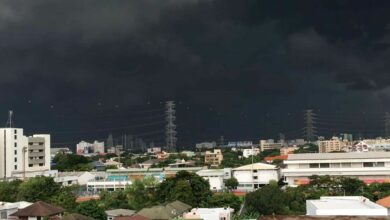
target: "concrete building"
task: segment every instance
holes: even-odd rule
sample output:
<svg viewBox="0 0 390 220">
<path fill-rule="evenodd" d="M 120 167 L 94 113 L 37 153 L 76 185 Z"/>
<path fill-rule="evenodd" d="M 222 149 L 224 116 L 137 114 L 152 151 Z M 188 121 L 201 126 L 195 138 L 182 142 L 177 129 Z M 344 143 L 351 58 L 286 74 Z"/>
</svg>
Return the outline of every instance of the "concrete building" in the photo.
<svg viewBox="0 0 390 220">
<path fill-rule="evenodd" d="M 252 148 L 248 149 L 244 149 L 242 150 L 243 154 L 244 159 L 245 158 L 248 158 L 252 156 L 252 155 L 255 156 L 259 154 L 260 153 L 260 149 L 258 148 Z"/>
<path fill-rule="evenodd" d="M 163 152 L 162 151 L 161 147 L 152 147 L 147 149 L 147 153 L 154 154 L 159 153 Z"/>
<path fill-rule="evenodd" d="M 225 187 L 224 181 L 227 179 L 231 178 L 231 174 L 232 170 L 231 168 L 226 168 L 224 169 L 207 169 L 198 171 L 197 174 L 209 182 L 210 186 L 210 190 L 216 191 L 220 191 L 224 189 Z"/>
<path fill-rule="evenodd" d="M 195 147 L 197 149 L 212 149 L 217 147 L 217 145 L 215 141 L 213 142 L 207 142 L 197 143 Z"/>
<path fill-rule="evenodd" d="M 78 155 L 83 155 L 87 156 L 92 155 L 101 154 L 105 152 L 104 142 L 99 142 L 95 140 L 93 143 L 85 142 L 87 141 L 82 141 L 76 145 L 76 151 Z"/>
<path fill-rule="evenodd" d="M 234 210 L 235 209 L 227 208 L 195 208 L 190 211 L 190 212 L 183 214 L 183 219 L 195 219 L 214 220 L 229 220 L 233 219 L 232 217 Z"/>
<path fill-rule="evenodd" d="M 219 149 L 215 149 L 212 151 L 206 151 L 205 154 L 205 164 L 210 164 L 208 165 L 214 166 L 216 167 L 220 165 L 223 159 L 223 155 L 221 150 Z"/>
<path fill-rule="evenodd" d="M 386 139 L 379 138 L 375 139 L 366 139 L 356 142 L 352 145 L 349 146 L 349 150 L 353 152 L 358 152 L 377 151 L 390 151 L 390 139 Z"/>
<path fill-rule="evenodd" d="M 22 178 L 27 175 L 34 176 L 36 172 L 40 174 L 44 171 L 50 171 L 50 135 L 43 134 L 39 135 L 35 135 L 28 137 L 23 135 L 23 129 L 19 128 L 0 128 L 0 178 L 6 179 L 15 178 Z"/>
<path fill-rule="evenodd" d="M 322 197 L 318 200 L 306 200 L 306 209 L 307 215 L 312 216 L 387 216 L 388 212 L 386 208 L 379 205 L 375 203 L 364 197 L 358 196 L 348 196 L 344 197 L 340 196 L 333 197 Z"/>
<path fill-rule="evenodd" d="M 236 188 L 240 190 L 252 191 L 264 185 L 269 184 L 270 181 L 279 181 L 279 172 L 277 167 L 273 165 L 262 163 L 255 163 L 239 167 L 233 169 L 233 175 L 237 180 L 240 185 Z"/>
<path fill-rule="evenodd" d="M 355 153 L 326 153 L 294 154 L 288 155 L 288 159 L 284 161 L 286 168 L 282 170 L 285 182 L 292 186 L 307 184 L 310 176 L 315 175 L 345 176 L 358 178 L 368 184 L 375 182 L 390 182 L 390 152 L 373 152 L 359 153 L 353 152 Z"/>
<path fill-rule="evenodd" d="M 259 141 L 260 151 L 271 150 L 277 149 L 281 149 L 283 147 L 283 143 L 281 142 L 276 142 L 272 139 L 267 139 L 269 140 L 261 140 Z"/>
<path fill-rule="evenodd" d="M 64 186 L 70 185 L 74 185 L 76 184 L 82 186 L 86 185 L 90 181 L 103 180 L 107 178 L 108 174 L 105 172 L 92 172 L 84 171 L 86 172 L 80 171 L 82 172 L 59 172 L 57 176 L 57 177 L 54 178 L 55 182 L 59 183 Z"/>
<path fill-rule="evenodd" d="M 344 141 L 336 137 L 335 136 L 328 140 L 320 140 L 317 142 L 319 149 L 319 153 L 326 153 L 338 151 L 348 151 L 348 143 L 350 142 Z"/>
<path fill-rule="evenodd" d="M 252 141 L 230 141 L 227 146 L 230 148 L 236 147 L 239 148 L 249 148 L 255 145 L 253 143 Z"/>
<path fill-rule="evenodd" d="M 12 203 L 8 202 L 0 202 L 0 220 L 14 219 L 17 218 L 10 215 L 16 212 L 20 209 L 22 209 L 31 205 L 32 205 L 32 203 L 23 201 L 19 201 L 21 202 L 16 202 Z"/>
</svg>

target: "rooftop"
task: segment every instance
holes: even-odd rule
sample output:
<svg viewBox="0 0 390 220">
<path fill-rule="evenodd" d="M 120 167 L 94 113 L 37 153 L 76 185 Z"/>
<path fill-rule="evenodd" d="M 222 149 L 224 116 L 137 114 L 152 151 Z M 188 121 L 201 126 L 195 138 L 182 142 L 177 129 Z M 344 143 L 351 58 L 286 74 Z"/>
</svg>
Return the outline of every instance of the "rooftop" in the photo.
<svg viewBox="0 0 390 220">
<path fill-rule="evenodd" d="M 262 163 L 256 163 L 252 164 L 246 165 L 232 169 L 235 171 L 240 170 L 265 170 L 276 169 L 276 167 L 277 166 L 268 164 Z"/>
<path fill-rule="evenodd" d="M 385 197 L 377 201 L 376 203 L 384 207 L 389 208 L 390 208 L 390 196 L 386 196 L 388 197 Z"/>
<path fill-rule="evenodd" d="M 351 210 L 353 209 L 364 210 L 381 209 L 385 208 L 381 206 L 372 202 L 368 199 L 364 197 L 358 196 L 334 196 L 332 197 L 322 197 L 318 200 L 307 200 L 307 202 L 309 202 L 317 208 L 319 209 L 338 210 L 343 210 L 347 209 Z"/>
<path fill-rule="evenodd" d="M 134 210 L 124 209 L 115 209 L 113 210 L 107 210 L 106 213 L 108 216 L 131 216 L 135 214 L 135 211 Z"/>
<path fill-rule="evenodd" d="M 371 159 L 375 158 L 376 159 L 383 158 L 390 159 L 390 152 L 354 152 L 350 153 L 316 153 L 296 154 L 289 154 L 288 156 L 288 160 L 317 160 L 336 159 Z"/>
<path fill-rule="evenodd" d="M 25 208 L 21 209 L 16 212 L 12 214 L 12 216 L 25 217 L 31 216 L 38 217 L 43 217 L 55 215 L 59 214 L 65 211 L 63 208 L 53 206 L 47 203 L 40 201 L 39 201 Z"/>
</svg>

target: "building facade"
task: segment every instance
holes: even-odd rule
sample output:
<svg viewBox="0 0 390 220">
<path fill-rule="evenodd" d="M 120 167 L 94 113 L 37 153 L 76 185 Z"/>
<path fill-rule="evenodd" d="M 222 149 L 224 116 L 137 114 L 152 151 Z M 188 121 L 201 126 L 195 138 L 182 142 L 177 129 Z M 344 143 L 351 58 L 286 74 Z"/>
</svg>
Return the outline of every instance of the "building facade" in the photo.
<svg viewBox="0 0 390 220">
<path fill-rule="evenodd" d="M 205 154 L 205 164 L 208 164 L 212 166 L 219 166 L 221 163 L 223 159 L 223 155 L 221 150 L 219 149 L 215 149 L 212 151 L 206 151 Z"/>
<path fill-rule="evenodd" d="M 76 150 L 77 154 L 82 155 L 87 155 L 100 154 L 105 152 L 104 142 L 102 142 L 94 141 L 93 143 L 85 142 L 87 141 L 82 141 L 76 145 Z"/>
<path fill-rule="evenodd" d="M 252 148 L 248 149 L 244 149 L 242 150 L 243 154 L 244 159 L 245 158 L 248 158 L 252 156 L 252 155 L 255 156 L 259 154 L 260 153 L 260 149 L 258 148 Z"/>
<path fill-rule="evenodd" d="M 271 150 L 277 149 L 281 149 L 283 147 L 283 143 L 281 142 L 276 142 L 272 139 L 267 139 L 269 140 L 261 140 L 259 141 L 260 151 Z"/>
<path fill-rule="evenodd" d="M 342 140 L 335 136 L 328 140 L 320 140 L 317 142 L 319 149 L 319 153 L 326 153 L 340 151 L 348 151 L 348 142 Z"/>
<path fill-rule="evenodd" d="M 231 178 L 232 169 L 230 168 L 226 168 L 222 169 L 209 169 L 201 170 L 197 172 L 197 175 L 201 176 L 201 177 L 209 182 L 210 186 L 210 190 L 215 191 L 220 191 L 224 189 L 225 187 L 225 183 L 224 185 L 225 180 Z"/>
<path fill-rule="evenodd" d="M 50 135 L 45 134 L 35 135 L 28 137 L 23 135 L 23 129 L 19 128 L 0 128 L 0 178 L 4 179 L 17 178 L 21 178 L 33 175 L 33 177 L 35 172 L 40 173 L 44 171 L 50 171 Z"/>
<path fill-rule="evenodd" d="M 233 177 L 236 178 L 239 184 L 237 188 L 238 190 L 251 191 L 255 190 L 265 185 L 269 184 L 270 181 L 279 181 L 279 172 L 277 167 L 273 165 L 262 163 L 256 163 L 238 167 L 233 169 Z"/>
<path fill-rule="evenodd" d="M 291 186 L 303 185 L 309 183 L 309 176 L 318 175 L 341 176 L 358 178 L 367 184 L 375 182 L 390 182 L 390 152 L 369 152 L 361 153 L 351 152 L 349 153 L 327 153 L 295 154 L 290 154 L 284 162 L 286 168 L 282 170 L 282 174 L 286 183 Z"/>
</svg>

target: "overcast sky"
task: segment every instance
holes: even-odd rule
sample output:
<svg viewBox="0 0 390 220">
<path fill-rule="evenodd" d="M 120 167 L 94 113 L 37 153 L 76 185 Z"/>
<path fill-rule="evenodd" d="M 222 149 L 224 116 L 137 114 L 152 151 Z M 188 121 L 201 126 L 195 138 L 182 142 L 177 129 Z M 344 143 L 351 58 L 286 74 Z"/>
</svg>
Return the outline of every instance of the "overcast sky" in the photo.
<svg viewBox="0 0 390 220">
<path fill-rule="evenodd" d="M 390 110 L 390 12 L 390 1 L 365 1 L 288 1 L 186 0 L 134 0 L 130 1 L 82 0 L 36 0 L 32 1 L 0 0 L 0 121 L 7 122 L 7 110 L 14 109 L 16 126 L 25 128 L 27 132 L 49 132 L 53 134 L 53 143 L 70 143 L 83 139 L 103 139 L 111 131 L 117 136 L 123 133 L 153 133 L 147 139 L 162 142 L 160 109 L 165 100 L 175 100 L 178 104 L 177 109 L 179 142 L 181 146 L 191 145 L 196 141 L 217 139 L 223 134 L 227 140 L 274 138 L 281 132 L 290 138 L 301 137 L 303 122 L 302 116 L 305 109 L 312 108 L 318 115 L 319 134 L 327 136 L 345 131 L 366 136 L 382 135 L 383 129 L 383 113 Z"/>
</svg>

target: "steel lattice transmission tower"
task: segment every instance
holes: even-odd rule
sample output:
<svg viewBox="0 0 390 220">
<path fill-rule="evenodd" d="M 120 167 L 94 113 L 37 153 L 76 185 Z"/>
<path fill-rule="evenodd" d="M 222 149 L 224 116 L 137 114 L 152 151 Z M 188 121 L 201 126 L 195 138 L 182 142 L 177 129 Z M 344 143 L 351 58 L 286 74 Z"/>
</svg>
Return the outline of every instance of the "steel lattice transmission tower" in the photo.
<svg viewBox="0 0 390 220">
<path fill-rule="evenodd" d="M 307 142 L 311 143 L 310 142 L 314 141 L 316 134 L 316 129 L 315 125 L 316 115 L 313 111 L 314 110 L 308 109 L 310 110 L 306 110 L 304 114 L 304 124 L 305 122 L 304 134 L 307 141 Z"/>
<path fill-rule="evenodd" d="M 169 152 L 175 152 L 176 150 L 176 145 L 177 139 L 176 135 L 177 135 L 175 122 L 176 118 L 175 113 L 176 113 L 175 109 L 175 105 L 174 101 L 167 101 L 166 104 L 166 109 L 165 113 L 167 125 L 166 123 L 166 147 Z"/>
<path fill-rule="evenodd" d="M 386 112 L 384 118 L 384 124 L 385 134 L 385 138 L 390 138 L 390 116 L 389 112 Z"/>
</svg>

